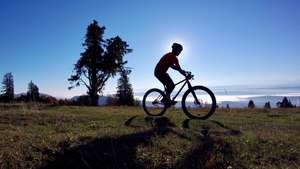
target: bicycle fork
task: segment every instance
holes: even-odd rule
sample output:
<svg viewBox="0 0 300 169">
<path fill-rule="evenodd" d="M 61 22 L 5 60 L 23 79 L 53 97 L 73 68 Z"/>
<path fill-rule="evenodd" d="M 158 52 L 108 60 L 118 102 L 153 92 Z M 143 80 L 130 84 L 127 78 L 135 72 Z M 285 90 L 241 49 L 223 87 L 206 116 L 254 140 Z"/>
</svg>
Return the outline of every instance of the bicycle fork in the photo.
<svg viewBox="0 0 300 169">
<path fill-rule="evenodd" d="M 190 90 L 191 88 L 191 92 L 195 100 L 195 103 L 199 105 L 200 105 L 200 108 L 202 106 L 197 97 L 194 91 L 193 89 L 192 91 L 192 86 L 188 80 L 187 83 Z"/>
</svg>

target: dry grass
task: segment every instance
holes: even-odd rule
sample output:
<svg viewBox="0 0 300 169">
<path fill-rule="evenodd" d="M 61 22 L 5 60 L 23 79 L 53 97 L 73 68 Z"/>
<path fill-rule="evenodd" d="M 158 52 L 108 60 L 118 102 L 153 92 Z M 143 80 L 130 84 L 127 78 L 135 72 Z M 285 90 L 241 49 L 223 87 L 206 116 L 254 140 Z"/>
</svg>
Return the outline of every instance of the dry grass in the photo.
<svg viewBox="0 0 300 169">
<path fill-rule="evenodd" d="M 0 168 L 113 168 L 173 168 L 196 168 L 296 168 L 300 167 L 300 109 L 274 109 L 270 110 L 258 109 L 219 109 L 208 121 L 187 120 L 180 109 L 168 110 L 164 118 L 150 118 L 145 116 L 142 109 L 138 107 L 54 107 L 43 105 L 16 104 L 12 105 L 0 104 Z"/>
</svg>

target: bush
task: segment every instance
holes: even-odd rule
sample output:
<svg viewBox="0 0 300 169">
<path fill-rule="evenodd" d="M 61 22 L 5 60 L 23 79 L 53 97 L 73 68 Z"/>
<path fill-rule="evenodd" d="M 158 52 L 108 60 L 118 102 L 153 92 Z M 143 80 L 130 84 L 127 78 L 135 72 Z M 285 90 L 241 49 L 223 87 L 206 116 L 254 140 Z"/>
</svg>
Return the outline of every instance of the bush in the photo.
<svg viewBox="0 0 300 169">
<path fill-rule="evenodd" d="M 265 109 L 271 109 L 271 105 L 270 102 L 266 102 L 264 106 Z"/>
<path fill-rule="evenodd" d="M 119 104 L 116 103 L 118 103 L 118 99 L 116 95 L 109 95 L 107 98 L 106 105 L 114 106 Z"/>
<path fill-rule="evenodd" d="M 45 104 L 57 105 L 58 103 L 58 101 L 55 97 L 46 95 L 41 95 L 40 97 L 39 95 L 39 100 L 38 101 Z"/>
<path fill-rule="evenodd" d="M 288 97 L 284 97 L 282 101 L 283 102 L 277 102 L 277 107 L 282 108 L 292 108 L 297 106 L 293 105 L 289 99 L 286 98 Z"/>
<path fill-rule="evenodd" d="M 251 109 L 255 108 L 255 105 L 253 100 L 250 100 L 248 104 L 248 108 L 252 108 Z"/>
<path fill-rule="evenodd" d="M 81 105 L 88 106 L 92 104 L 91 98 L 88 96 L 86 95 L 82 95 L 80 96 L 75 100 L 75 104 L 77 105 Z"/>
</svg>

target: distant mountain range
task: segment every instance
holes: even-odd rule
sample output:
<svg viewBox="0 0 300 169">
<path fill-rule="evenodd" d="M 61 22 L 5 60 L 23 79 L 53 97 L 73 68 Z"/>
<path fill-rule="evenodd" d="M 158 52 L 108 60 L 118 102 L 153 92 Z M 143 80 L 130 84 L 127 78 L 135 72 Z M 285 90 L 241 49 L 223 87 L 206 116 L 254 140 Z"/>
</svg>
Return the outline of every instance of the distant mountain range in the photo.
<svg viewBox="0 0 300 169">
<path fill-rule="evenodd" d="M 24 92 L 21 93 L 16 94 L 14 95 L 15 99 L 16 97 L 25 96 L 28 94 Z M 42 96 L 53 97 L 55 97 L 48 94 L 43 93 L 39 93 L 41 97 Z"/>
</svg>

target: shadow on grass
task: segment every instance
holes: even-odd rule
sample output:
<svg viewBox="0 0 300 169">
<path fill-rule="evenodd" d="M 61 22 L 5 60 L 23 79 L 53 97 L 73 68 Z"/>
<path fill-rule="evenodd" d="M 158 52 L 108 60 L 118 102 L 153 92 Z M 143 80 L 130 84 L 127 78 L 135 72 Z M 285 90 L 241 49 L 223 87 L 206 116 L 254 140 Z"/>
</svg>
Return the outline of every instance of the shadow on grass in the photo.
<svg viewBox="0 0 300 169">
<path fill-rule="evenodd" d="M 161 117 L 163 118 L 157 118 L 154 127 L 150 129 L 145 131 L 121 136 L 116 138 L 110 137 L 97 138 L 84 140 L 81 140 L 82 144 L 78 146 L 68 148 L 64 151 L 60 153 L 55 154 L 51 157 L 43 168 L 46 169 L 60 169 L 64 168 L 85 169 L 107 168 L 108 169 L 143 169 L 148 164 L 137 159 L 136 152 L 137 147 L 142 144 L 146 145 L 151 143 L 151 137 L 159 137 L 165 135 L 171 131 L 170 127 L 172 126 L 168 118 Z"/>
<path fill-rule="evenodd" d="M 167 117 L 157 117 L 159 118 L 146 117 L 144 120 L 153 126 L 149 129 L 141 132 L 115 137 L 90 138 L 81 140 L 81 145 L 73 147 L 68 147 L 60 153 L 49 155 L 49 159 L 44 165 L 43 169 L 60 169 L 64 168 L 85 169 L 94 169 L 98 168 L 109 169 L 143 169 L 150 168 L 151 164 L 151 158 L 150 161 L 140 159 L 137 155 L 137 147 L 140 145 L 152 145 L 151 138 L 153 137 L 157 138 L 165 136 L 170 133 L 176 134 L 180 138 L 192 141 L 192 147 L 183 155 L 185 156 L 169 166 L 155 166 L 155 168 L 166 168 L 173 169 L 177 168 L 184 169 L 221 168 L 227 168 L 233 159 L 231 146 L 227 143 L 220 139 L 215 139 L 210 136 L 208 131 L 198 135 L 195 139 L 191 140 L 191 138 L 179 132 L 174 129 L 176 125 L 170 121 Z M 137 116 L 133 116 L 123 123 L 127 126 L 136 128 L 144 126 L 132 125 L 132 121 L 137 118 Z"/>
<path fill-rule="evenodd" d="M 209 130 L 210 130 L 209 124 L 214 124 L 223 129 L 225 130 L 222 132 L 218 132 L 214 131 L 215 134 L 221 135 L 225 135 L 238 136 L 242 134 L 242 132 L 238 130 L 232 128 L 228 126 L 227 126 L 220 122 L 215 120 L 207 120 L 206 123 L 206 125 L 202 125 L 195 128 L 195 129 L 200 130 L 203 135 L 207 135 Z M 192 120 L 190 119 L 185 119 L 182 123 L 182 128 L 191 129 L 191 124 L 190 124 Z M 193 120 L 196 121 L 198 120 Z"/>
<path fill-rule="evenodd" d="M 185 155 L 183 160 L 177 162 L 176 167 L 182 169 L 188 168 L 191 169 L 200 169 L 204 168 L 206 169 L 210 168 L 219 169 L 226 169 L 230 166 L 236 168 L 242 168 L 240 169 L 247 168 L 235 161 L 233 154 L 233 151 L 231 145 L 218 136 L 230 135 L 231 136 L 238 136 L 242 134 L 239 130 L 232 129 L 232 128 L 227 126 L 220 122 L 215 120 L 208 120 L 204 121 L 200 120 L 185 119 L 182 123 L 182 128 L 187 129 L 192 129 L 201 133 L 201 136 L 198 136 L 194 141 L 192 147 Z M 196 123 L 200 123 L 200 125 L 195 127 L 190 125 L 192 121 Z M 215 131 L 219 127 L 224 131 Z M 217 125 L 214 128 L 209 126 L 213 124 Z"/>
</svg>

